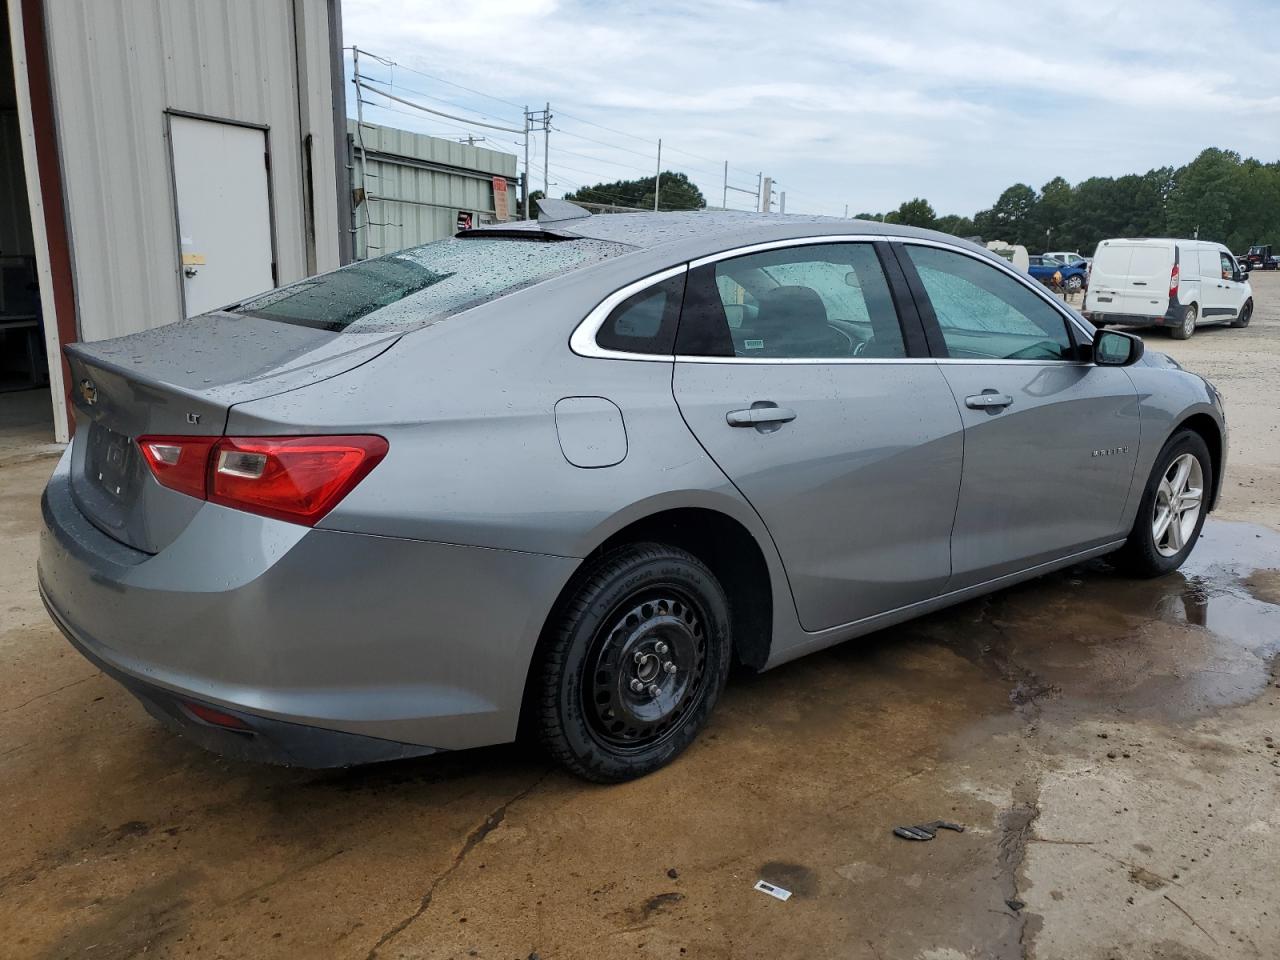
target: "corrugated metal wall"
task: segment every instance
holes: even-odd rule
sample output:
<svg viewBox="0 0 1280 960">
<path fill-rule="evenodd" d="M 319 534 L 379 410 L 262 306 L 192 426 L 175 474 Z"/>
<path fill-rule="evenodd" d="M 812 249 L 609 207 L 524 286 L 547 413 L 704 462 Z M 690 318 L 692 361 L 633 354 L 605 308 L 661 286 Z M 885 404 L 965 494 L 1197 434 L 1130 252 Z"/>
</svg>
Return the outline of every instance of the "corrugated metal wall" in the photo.
<svg viewBox="0 0 1280 960">
<path fill-rule="evenodd" d="M 179 262 L 165 113 L 172 110 L 268 126 L 278 275 L 281 283 L 305 277 L 308 265 L 303 154 L 306 137 L 311 135 L 316 230 L 315 267 L 321 270 L 337 266 L 336 182 L 328 61 L 328 8 L 323 0 L 45 0 L 59 146 L 73 255 L 80 336 L 85 340 L 102 339 L 164 324 L 181 317 Z"/>
<path fill-rule="evenodd" d="M 365 123 L 363 127 L 363 146 L 368 165 L 363 180 L 370 199 L 354 206 L 357 258 L 381 255 L 454 235 L 459 212 L 471 212 L 477 225 L 495 218 L 492 178 L 496 175 L 507 179 L 510 219 L 519 219 L 517 161 L 514 155 L 398 129 Z M 356 121 L 349 120 L 352 182 L 357 191 L 362 187 L 361 164 Z"/>
<path fill-rule="evenodd" d="M 32 256 L 34 252 L 17 112 L 13 110 L 0 110 L 0 256 Z"/>
</svg>

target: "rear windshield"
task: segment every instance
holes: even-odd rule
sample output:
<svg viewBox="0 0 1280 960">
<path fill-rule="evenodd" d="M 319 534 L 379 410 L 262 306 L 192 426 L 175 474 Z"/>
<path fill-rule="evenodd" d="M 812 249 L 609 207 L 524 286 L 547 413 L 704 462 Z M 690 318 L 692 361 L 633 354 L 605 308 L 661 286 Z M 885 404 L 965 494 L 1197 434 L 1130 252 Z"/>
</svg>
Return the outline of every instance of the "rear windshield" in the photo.
<svg viewBox="0 0 1280 960">
<path fill-rule="evenodd" d="M 236 305 L 231 312 L 338 332 L 375 332 L 405 330 L 424 326 L 501 296 L 630 250 L 627 245 L 590 239 L 557 240 L 472 237 L 443 240 L 358 263 L 272 291 Z"/>
</svg>

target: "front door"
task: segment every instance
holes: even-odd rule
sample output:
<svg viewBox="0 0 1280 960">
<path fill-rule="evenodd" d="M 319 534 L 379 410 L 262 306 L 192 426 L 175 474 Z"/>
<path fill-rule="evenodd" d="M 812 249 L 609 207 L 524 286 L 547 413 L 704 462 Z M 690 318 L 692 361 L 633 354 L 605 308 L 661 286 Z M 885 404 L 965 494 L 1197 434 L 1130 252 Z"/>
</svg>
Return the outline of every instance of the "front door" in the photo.
<svg viewBox="0 0 1280 960">
<path fill-rule="evenodd" d="M 910 242 L 896 248 L 917 294 L 921 314 L 964 422 L 964 470 L 952 541 L 953 577 L 947 589 L 968 587 L 1125 536 L 1123 514 L 1135 466 L 1139 435 L 1139 410 L 1136 390 L 1124 369 L 1078 362 L 1065 317 L 1044 295 L 979 257 Z"/>
<path fill-rule="evenodd" d="M 702 445 L 760 515 L 778 547 L 803 629 L 814 631 L 858 620 L 933 596 L 941 591 L 950 573 L 949 540 L 960 479 L 962 426 L 951 393 L 936 363 L 907 355 L 925 352 L 918 323 L 905 339 L 877 252 L 872 243 L 827 243 L 770 250 L 695 267 L 690 273 L 679 330 L 672 388 L 684 418 Z"/>
<path fill-rule="evenodd" d="M 179 259 L 185 316 L 194 316 L 275 287 L 266 134 L 263 129 L 172 114 L 169 125 L 179 233 Z"/>
</svg>

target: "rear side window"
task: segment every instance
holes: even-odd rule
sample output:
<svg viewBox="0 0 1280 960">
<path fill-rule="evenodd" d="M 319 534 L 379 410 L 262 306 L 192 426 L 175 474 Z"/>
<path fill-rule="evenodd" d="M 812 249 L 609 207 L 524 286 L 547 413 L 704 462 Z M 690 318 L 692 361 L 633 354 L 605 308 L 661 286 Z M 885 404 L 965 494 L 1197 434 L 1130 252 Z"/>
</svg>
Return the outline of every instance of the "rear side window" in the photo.
<svg viewBox="0 0 1280 960">
<path fill-rule="evenodd" d="M 1216 249 L 1203 249 L 1198 251 L 1199 267 L 1199 276 L 1203 279 L 1220 279 L 1222 270 L 1220 254 Z"/>
<path fill-rule="evenodd" d="M 887 282 L 874 249 L 870 243 L 838 243 L 790 247 L 726 259 L 692 271 L 676 351 L 685 356 L 733 356 L 763 359 L 830 359 L 902 357 L 906 355 L 901 329 Z"/>
<path fill-rule="evenodd" d="M 475 237 L 443 240 L 358 263 L 272 291 L 231 308 L 232 312 L 337 332 L 374 332 L 407 330 L 422 327 L 498 297 L 627 251 L 629 246 L 586 238 L 560 241 Z"/>
<path fill-rule="evenodd" d="M 1065 360 L 1074 359 L 1074 351 L 1064 317 L 1037 294 L 996 267 L 966 255 L 931 247 L 909 245 L 905 248 L 927 294 L 948 351 L 952 358 L 982 359 Z"/>
<path fill-rule="evenodd" d="M 634 353 L 668 355 L 673 353 L 675 336 L 685 285 L 685 274 L 681 273 L 635 294 L 616 307 L 602 325 L 596 336 L 597 345 L 605 349 Z"/>
</svg>

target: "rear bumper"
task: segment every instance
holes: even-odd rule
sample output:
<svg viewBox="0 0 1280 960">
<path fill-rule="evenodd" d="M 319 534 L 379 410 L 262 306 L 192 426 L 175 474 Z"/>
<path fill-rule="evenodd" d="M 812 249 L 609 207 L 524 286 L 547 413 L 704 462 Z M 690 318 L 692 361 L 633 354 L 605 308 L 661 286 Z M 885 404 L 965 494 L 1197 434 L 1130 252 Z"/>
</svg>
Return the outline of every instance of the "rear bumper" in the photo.
<svg viewBox="0 0 1280 960">
<path fill-rule="evenodd" d="M 231 729 L 203 720 L 192 712 L 192 707 L 212 706 L 149 683 L 119 669 L 100 657 L 67 626 L 40 587 L 42 598 L 51 617 L 77 651 L 127 689 L 166 728 L 206 749 L 231 759 L 310 768 L 343 767 L 422 756 L 437 752 L 436 748 L 363 736 L 307 725 L 275 720 L 234 709 L 223 703 L 216 709 L 240 721 L 241 729 Z"/>
<path fill-rule="evenodd" d="M 38 580 L 51 615 L 76 648 L 135 693 L 154 715 L 212 749 L 232 755 L 318 766 L 339 765 L 510 741 L 515 735 L 527 671 L 545 616 L 579 561 L 571 558 L 310 529 L 204 503 L 177 539 L 155 556 L 130 549 L 102 533 L 85 518 L 71 497 L 69 464 L 65 456 L 45 489 Z M 242 719 L 257 732 L 252 738 L 198 721 L 182 704 L 211 705 Z"/>
<path fill-rule="evenodd" d="M 1108 312 L 1104 310 L 1092 309 L 1084 312 L 1084 316 L 1093 323 L 1120 326 L 1167 326 L 1178 327 L 1183 324 L 1188 307 L 1180 304 L 1174 304 L 1162 315 L 1140 315 Z"/>
</svg>

